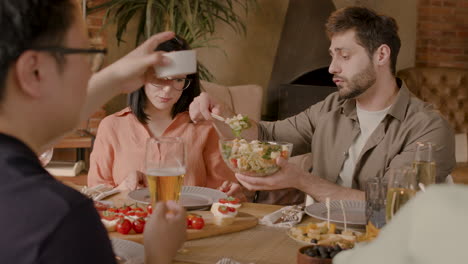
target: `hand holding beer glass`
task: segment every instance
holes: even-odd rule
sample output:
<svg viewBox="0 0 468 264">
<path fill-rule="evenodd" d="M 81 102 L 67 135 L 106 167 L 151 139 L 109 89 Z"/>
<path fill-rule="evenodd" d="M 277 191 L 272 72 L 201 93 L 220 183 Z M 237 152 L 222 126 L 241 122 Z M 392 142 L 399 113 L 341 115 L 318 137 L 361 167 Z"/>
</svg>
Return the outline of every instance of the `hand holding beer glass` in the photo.
<svg viewBox="0 0 468 264">
<path fill-rule="evenodd" d="M 182 186 L 184 181 L 184 177 L 186 170 L 186 162 L 185 145 L 181 138 L 177 137 L 160 137 L 158 138 L 151 138 L 147 140 L 146 149 L 146 174 L 149 192 L 150 192 L 152 206 L 154 207 L 157 202 L 171 200 L 178 201 L 180 196 Z"/>
</svg>

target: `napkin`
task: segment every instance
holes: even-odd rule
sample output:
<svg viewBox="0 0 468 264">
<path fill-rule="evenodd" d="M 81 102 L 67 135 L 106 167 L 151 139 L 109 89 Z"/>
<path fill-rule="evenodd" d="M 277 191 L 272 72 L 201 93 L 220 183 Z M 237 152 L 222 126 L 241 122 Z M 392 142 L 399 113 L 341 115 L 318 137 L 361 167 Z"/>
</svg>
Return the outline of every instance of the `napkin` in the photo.
<svg viewBox="0 0 468 264">
<path fill-rule="evenodd" d="M 89 187 L 85 186 L 81 189 L 81 192 L 89 197 L 95 201 L 98 201 L 121 191 L 116 188 L 101 184 L 96 186 L 88 188 Z"/>
<path fill-rule="evenodd" d="M 262 218 L 261 218 L 259 222 L 260 224 L 275 227 L 290 228 L 300 223 L 304 214 L 303 205 L 296 205 L 284 207 L 270 214 L 266 215 Z"/>
</svg>

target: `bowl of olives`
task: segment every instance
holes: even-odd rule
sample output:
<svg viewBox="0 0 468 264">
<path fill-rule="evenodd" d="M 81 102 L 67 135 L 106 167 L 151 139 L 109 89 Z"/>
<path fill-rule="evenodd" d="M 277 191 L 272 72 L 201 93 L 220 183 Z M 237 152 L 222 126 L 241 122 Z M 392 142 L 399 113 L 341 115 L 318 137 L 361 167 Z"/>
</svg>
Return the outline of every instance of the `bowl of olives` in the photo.
<svg viewBox="0 0 468 264">
<path fill-rule="evenodd" d="M 345 250 L 338 245 L 333 246 L 317 245 L 311 245 L 305 246 L 300 248 L 297 254 L 297 264 L 331 264 L 333 257 L 343 250 Z"/>
</svg>

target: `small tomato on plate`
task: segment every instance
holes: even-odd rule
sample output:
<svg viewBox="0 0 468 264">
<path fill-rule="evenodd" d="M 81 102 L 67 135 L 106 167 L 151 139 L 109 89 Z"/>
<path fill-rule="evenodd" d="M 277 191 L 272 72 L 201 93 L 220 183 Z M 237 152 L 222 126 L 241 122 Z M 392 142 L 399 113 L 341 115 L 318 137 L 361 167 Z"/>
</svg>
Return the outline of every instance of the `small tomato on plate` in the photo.
<svg viewBox="0 0 468 264">
<path fill-rule="evenodd" d="M 128 234 L 132 228 L 132 223 L 127 219 L 121 218 L 118 222 L 116 228 L 117 232 L 121 233 L 122 234 Z"/>
</svg>

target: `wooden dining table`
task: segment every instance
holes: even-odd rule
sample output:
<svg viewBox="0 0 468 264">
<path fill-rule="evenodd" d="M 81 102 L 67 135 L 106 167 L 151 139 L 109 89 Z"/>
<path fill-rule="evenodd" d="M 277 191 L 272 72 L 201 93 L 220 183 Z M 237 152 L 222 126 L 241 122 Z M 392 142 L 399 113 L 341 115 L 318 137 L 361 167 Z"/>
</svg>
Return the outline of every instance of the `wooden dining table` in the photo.
<svg viewBox="0 0 468 264">
<path fill-rule="evenodd" d="M 269 227 L 259 223 L 255 227 L 237 232 L 187 241 L 176 257 L 173 263 L 182 264 L 194 264 L 215 263 L 220 259 L 224 257 L 228 257 L 241 263 L 272 264 L 296 263 L 296 255 L 302 244 L 294 240 L 287 235 L 287 228 Z M 244 213 L 249 214 L 259 219 L 266 215 L 282 208 L 283 206 L 252 203 L 243 203 L 238 213 Z M 128 192 L 122 192 L 106 199 L 113 202 L 117 206 L 134 203 L 128 197 Z M 302 223 L 314 222 L 321 221 L 311 217 L 304 215 Z M 125 238 L 125 236 L 119 236 L 119 238 Z"/>
</svg>

